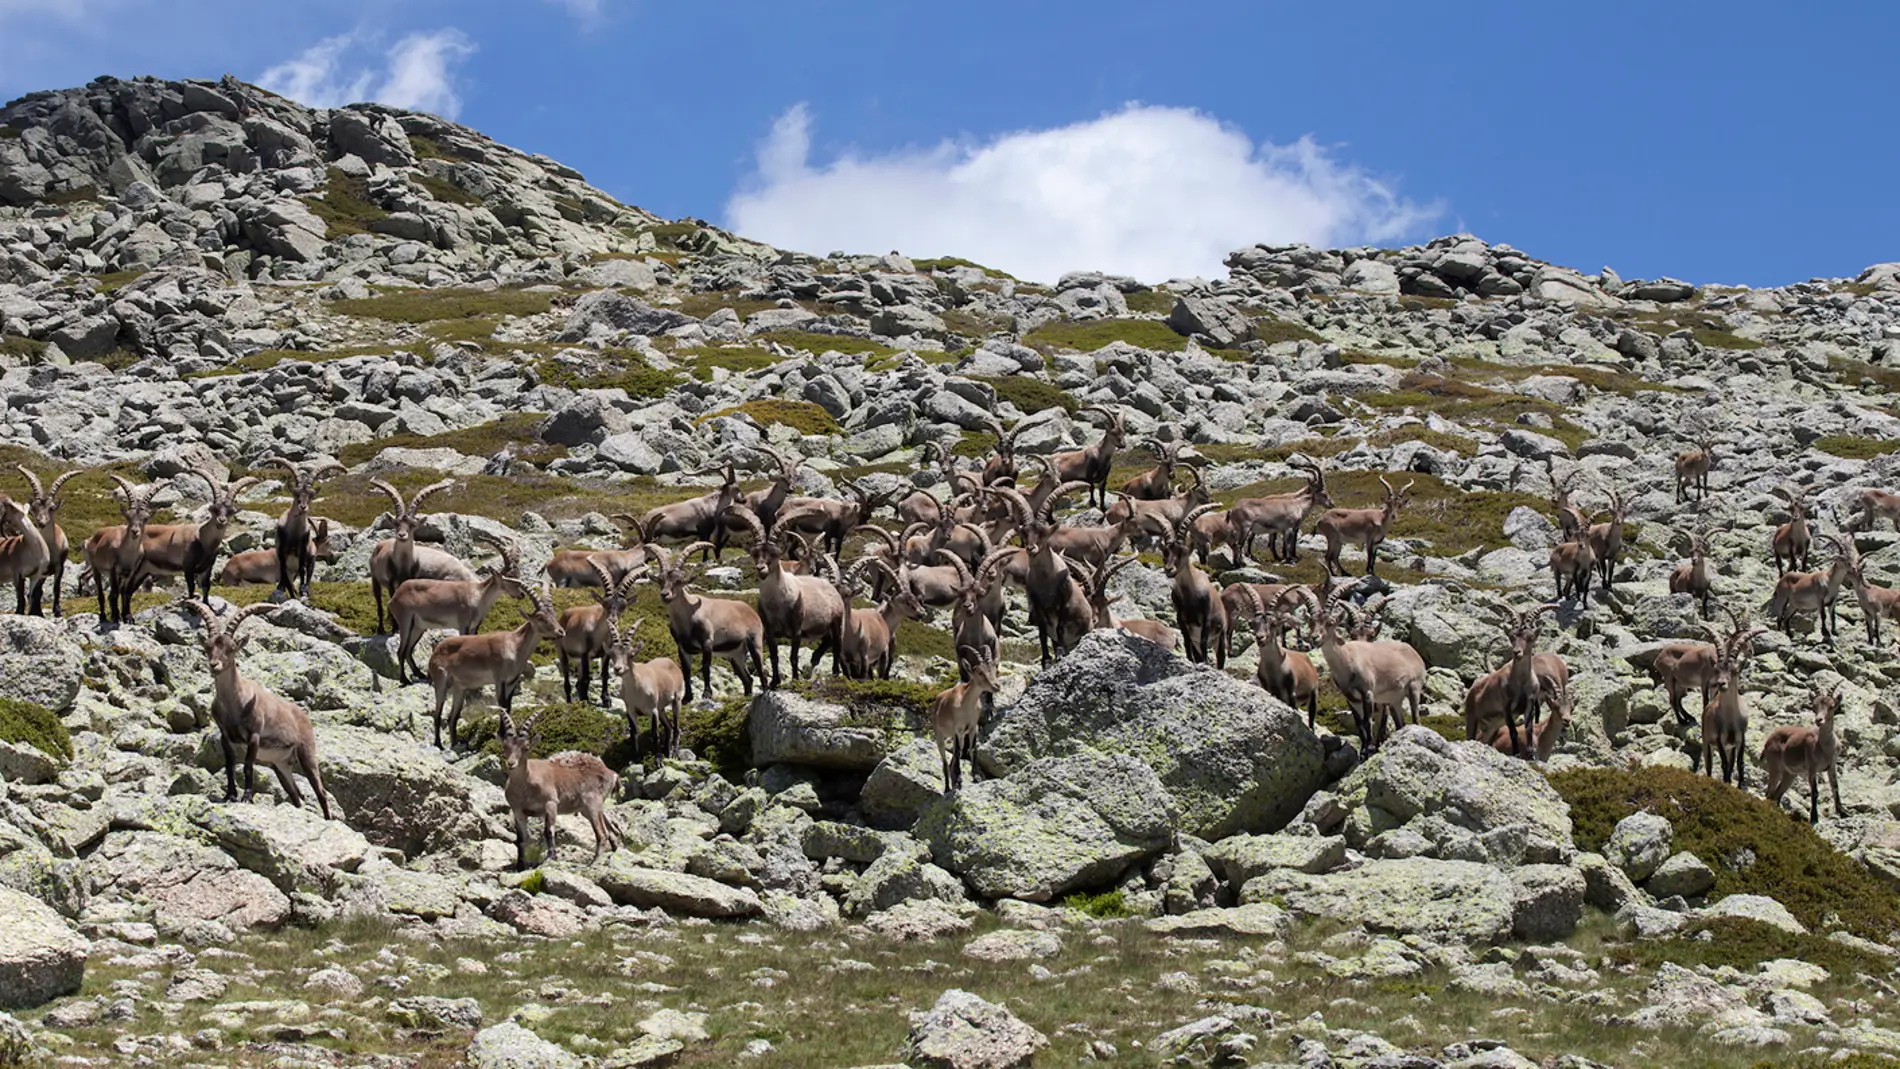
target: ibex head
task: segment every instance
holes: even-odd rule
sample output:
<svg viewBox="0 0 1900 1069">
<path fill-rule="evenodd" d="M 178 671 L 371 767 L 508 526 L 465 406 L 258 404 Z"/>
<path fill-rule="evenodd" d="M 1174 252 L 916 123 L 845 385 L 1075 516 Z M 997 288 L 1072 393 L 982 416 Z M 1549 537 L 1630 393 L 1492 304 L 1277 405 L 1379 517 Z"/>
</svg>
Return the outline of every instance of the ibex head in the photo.
<svg viewBox="0 0 1900 1069">
<path fill-rule="evenodd" d="M 31 522 L 41 528 L 50 527 L 63 503 L 59 494 L 65 482 L 82 473 L 77 470 L 65 472 L 56 478 L 50 488 L 44 487 L 38 476 L 21 464 L 17 469 L 27 481 L 32 491 L 26 510 Z"/>
<path fill-rule="evenodd" d="M 957 653 L 959 665 L 968 673 L 970 686 L 984 690 L 993 691 L 998 687 L 998 667 L 991 651 L 970 646 L 959 646 Z"/>
<path fill-rule="evenodd" d="M 141 487 L 115 473 L 109 476 L 118 484 L 115 492 L 119 495 L 122 514 L 125 519 L 126 536 L 129 540 L 141 537 L 154 511 L 153 498 L 165 484 L 164 480 Z"/>
<path fill-rule="evenodd" d="M 173 607 L 188 609 L 200 617 L 204 626 L 204 647 L 214 676 L 236 669 L 238 656 L 248 644 L 248 637 L 236 634 L 240 625 L 249 618 L 274 612 L 278 606 L 268 603 L 259 603 L 242 608 L 227 621 L 220 619 L 206 603 L 183 598 Z"/>
</svg>

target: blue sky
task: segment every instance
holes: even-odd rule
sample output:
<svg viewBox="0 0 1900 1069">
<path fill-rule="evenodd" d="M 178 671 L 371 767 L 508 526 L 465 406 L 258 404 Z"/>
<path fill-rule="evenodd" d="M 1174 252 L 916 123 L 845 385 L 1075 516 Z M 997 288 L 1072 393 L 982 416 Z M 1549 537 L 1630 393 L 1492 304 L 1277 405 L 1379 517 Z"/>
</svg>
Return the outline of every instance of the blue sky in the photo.
<svg viewBox="0 0 1900 1069">
<path fill-rule="evenodd" d="M 1396 244 L 1462 229 L 1583 270 L 1763 285 L 1848 274 L 1900 254 L 1892 101 L 1900 98 L 1900 65 L 1890 60 L 1900 7 L 1737 3 L 1654 5 L 1145 4 L 659 3 L 630 0 L 331 0 L 262 4 L 222 0 L 0 0 L 0 95 L 79 84 L 99 73 L 266 78 L 325 104 L 359 94 L 445 112 L 505 142 L 563 160 L 618 197 L 670 217 L 698 215 L 795 248 L 970 256 L 1035 278 L 1090 266 L 1155 278 L 1220 272 L 1220 253 L 1259 240 Z"/>
</svg>

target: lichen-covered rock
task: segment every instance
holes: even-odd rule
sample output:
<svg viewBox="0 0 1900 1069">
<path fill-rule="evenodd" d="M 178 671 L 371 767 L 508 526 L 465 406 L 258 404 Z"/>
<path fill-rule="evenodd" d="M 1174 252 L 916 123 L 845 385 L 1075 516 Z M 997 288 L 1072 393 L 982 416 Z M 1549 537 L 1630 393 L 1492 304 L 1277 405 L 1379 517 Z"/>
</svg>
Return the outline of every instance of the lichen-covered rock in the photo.
<svg viewBox="0 0 1900 1069">
<path fill-rule="evenodd" d="M 978 746 L 978 761 L 993 775 L 1007 775 L 1037 759 L 1093 750 L 1131 755 L 1153 769 L 1179 814 L 1181 829 L 1212 841 L 1235 833 L 1276 831 L 1292 819 L 1322 782 L 1323 748 L 1302 717 L 1257 687 L 1197 665 L 1129 633 L 1104 629 L 1091 632 L 1065 657 L 1037 675 L 1019 700 L 998 711 L 993 727 Z"/>
<path fill-rule="evenodd" d="M 321 892 L 335 888 L 338 874 L 357 871 L 374 850 L 364 837 L 339 820 L 326 820 L 313 808 L 301 809 L 290 805 L 266 806 L 243 804 L 215 805 L 195 800 L 187 817 L 203 834 L 245 868 L 268 879 L 285 893 L 301 890 Z M 305 804 L 314 807 L 314 799 L 307 799 Z"/>
<path fill-rule="evenodd" d="M 1269 834 L 1250 836 L 1234 836 L 1214 844 L 1203 853 L 1203 859 L 1224 879 L 1237 886 L 1271 869 L 1282 868 L 1313 874 L 1330 871 L 1343 863 L 1346 855 L 1346 843 L 1338 837 L 1305 836 Z"/>
<path fill-rule="evenodd" d="M 657 907 L 670 911 L 710 917 L 738 917 L 756 915 L 762 910 L 758 895 L 751 888 L 733 887 L 686 873 L 634 867 L 617 856 L 612 856 L 599 868 L 589 874 L 617 903 L 645 908 Z"/>
<path fill-rule="evenodd" d="M 32 1008 L 80 988 L 90 945 L 60 915 L 38 900 L 10 889 L 0 888 L 0 1009 Z"/>
<path fill-rule="evenodd" d="M 425 744 L 353 727 L 334 726 L 317 729 L 320 770 L 337 816 L 376 845 L 393 848 L 408 856 L 454 849 L 462 843 L 487 837 L 487 825 L 481 814 L 501 808 L 498 788 L 470 777 L 444 761 L 440 752 Z"/>
<path fill-rule="evenodd" d="M 1544 864 L 1523 866 L 1510 871 L 1515 897 L 1513 933 L 1518 938 L 1531 941 L 1545 941 L 1565 938 L 1575 930 L 1582 916 L 1586 884 L 1582 872 L 1568 866 Z"/>
<path fill-rule="evenodd" d="M 912 1014 L 910 1032 L 899 1057 L 920 1069 L 1018 1069 L 1029 1065 L 1037 1052 L 1048 1046 L 1047 1038 L 1018 1018 L 1006 1008 L 953 988 L 944 993 L 930 1011 Z"/>
<path fill-rule="evenodd" d="M 9 613 L 0 616 L 0 696 L 36 703 L 59 715 L 71 707 L 79 691 L 86 658 L 81 646 L 59 621 Z"/>
<path fill-rule="evenodd" d="M 1177 815 L 1153 770 L 1132 756 L 1086 753 L 1031 762 L 1006 778 L 971 784 L 925 811 L 914 833 L 929 844 L 935 863 L 967 880 L 980 895 L 1044 901 L 1075 890 L 1107 885 L 1127 868 L 1159 853 L 1169 842 Z"/>
<path fill-rule="evenodd" d="M 802 697 L 787 690 L 763 691 L 753 702 L 747 723 L 754 762 L 760 765 L 780 763 L 838 770 L 864 772 L 872 770 L 884 757 L 893 742 L 885 731 L 878 728 L 846 725 L 847 711 L 844 707 Z"/>
<path fill-rule="evenodd" d="M 1766 924 L 1792 934 L 1806 934 L 1808 930 L 1786 907 L 1771 897 L 1747 894 L 1731 894 L 1724 897 L 1702 910 L 1700 914 L 1704 919 L 1738 918 Z"/>
<path fill-rule="evenodd" d="M 937 747 L 931 739 L 919 738 L 895 749 L 880 760 L 867 779 L 859 797 L 859 808 L 866 822 L 877 828 L 898 829 L 909 828 L 925 808 L 942 796 L 942 765 Z"/>
<path fill-rule="evenodd" d="M 511 1021 L 506 1021 L 476 1032 L 464 1055 L 470 1069 L 581 1069 L 585 1064 L 582 1059 Z"/>
<path fill-rule="evenodd" d="M 1644 889 L 1659 899 L 1674 896 L 1693 898 L 1705 894 L 1715 886 L 1715 875 L 1708 865 L 1692 853 L 1684 851 L 1671 856 L 1658 867 L 1644 883 Z"/>
<path fill-rule="evenodd" d="M 278 926 L 291 916 L 291 900 L 267 878 L 241 868 L 226 853 L 180 836 L 151 831 L 110 834 L 89 865 L 94 902 L 149 903 L 154 909 L 154 919 L 161 931 L 180 932 L 199 922 L 214 922 L 232 931 Z"/>
<path fill-rule="evenodd" d="M 957 904 L 968 898 L 961 881 L 929 860 L 929 856 L 918 850 L 889 850 L 880 855 L 861 875 L 841 904 L 846 915 L 861 916 L 891 908 L 905 901 L 931 899 Z"/>
<path fill-rule="evenodd" d="M 1646 880 L 1670 857 L 1673 841 L 1673 828 L 1667 819 L 1653 813 L 1639 812 L 1624 818 L 1616 824 L 1602 854 L 1612 863 L 1618 866 L 1633 881 L 1640 883 Z"/>
<path fill-rule="evenodd" d="M 1153 918 L 1145 922 L 1147 929 L 1160 934 L 1183 937 L 1236 936 L 1270 938 L 1284 938 L 1291 929 L 1292 917 L 1273 903 L 1263 901 L 1227 908 L 1211 908 L 1168 917 Z"/>
<path fill-rule="evenodd" d="M 1515 884 L 1506 870 L 1479 863 L 1416 858 L 1371 861 L 1351 871 L 1317 876 L 1282 869 L 1272 870 L 1242 888 L 1242 902 L 1276 902 L 1296 915 L 1324 918 L 1378 932 L 1419 935 L 1477 943 L 1497 943 L 1511 937 L 1517 913 Z"/>
</svg>

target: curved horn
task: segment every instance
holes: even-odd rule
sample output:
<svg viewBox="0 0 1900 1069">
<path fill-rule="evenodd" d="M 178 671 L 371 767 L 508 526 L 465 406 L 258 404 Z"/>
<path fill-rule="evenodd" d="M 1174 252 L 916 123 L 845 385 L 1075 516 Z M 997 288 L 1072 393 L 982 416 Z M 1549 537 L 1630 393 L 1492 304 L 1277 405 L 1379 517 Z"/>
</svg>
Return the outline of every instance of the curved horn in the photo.
<svg viewBox="0 0 1900 1069">
<path fill-rule="evenodd" d="M 959 587 L 966 590 L 974 587 L 974 578 L 965 561 L 955 553 L 947 549 L 940 548 L 935 551 L 933 556 L 940 558 L 953 567 L 957 574 Z"/>
<path fill-rule="evenodd" d="M 46 497 L 43 486 L 39 477 L 24 465 L 16 465 L 16 468 L 26 480 L 31 488 L 32 494 L 35 499 L 41 499 Z"/>
<path fill-rule="evenodd" d="M 1185 513 L 1175 527 L 1174 531 L 1176 539 L 1184 537 L 1186 532 L 1191 529 L 1196 521 L 1205 514 L 1216 511 L 1224 511 L 1225 507 L 1213 501 L 1197 506 Z"/>
<path fill-rule="evenodd" d="M 690 558 L 695 551 L 714 548 L 712 542 L 701 540 L 687 545 L 679 551 L 678 558 L 682 563 Z"/>
<path fill-rule="evenodd" d="M 966 522 L 960 522 L 957 526 L 968 530 L 975 535 L 981 548 L 981 556 L 987 556 L 993 547 L 989 534 L 979 526 Z"/>
<path fill-rule="evenodd" d="M 739 524 L 747 529 L 760 544 L 764 544 L 767 540 L 763 523 L 751 509 L 743 505 L 735 504 L 725 510 L 726 518 Z"/>
<path fill-rule="evenodd" d="M 259 482 L 258 478 L 251 476 L 244 476 L 222 488 L 220 495 L 220 500 L 227 505 L 234 505 L 237 497 L 251 486 Z"/>
<path fill-rule="evenodd" d="M 995 579 L 995 574 L 1000 565 L 1012 557 L 1016 550 L 1004 547 L 987 554 L 979 564 L 975 574 L 977 584 L 986 590 Z"/>
<path fill-rule="evenodd" d="M 1054 523 L 1053 514 L 1055 509 L 1063 498 L 1075 492 L 1088 490 L 1091 484 L 1083 480 L 1072 480 L 1061 484 L 1045 499 L 1039 512 L 1039 518 L 1044 525 Z"/>
<path fill-rule="evenodd" d="M 637 583 L 647 577 L 647 569 L 645 565 L 640 565 L 627 571 L 617 586 L 611 588 L 618 597 L 624 601 L 632 601 Z"/>
<path fill-rule="evenodd" d="M 173 602 L 173 609 L 190 609 L 200 617 L 207 633 L 207 640 L 223 632 L 223 624 L 210 607 L 206 603 L 186 598 Z"/>
<path fill-rule="evenodd" d="M 392 518 L 399 519 L 404 515 L 407 509 L 407 502 L 401 493 L 391 484 L 381 479 L 370 479 L 370 486 L 386 494 L 393 501 Z"/>
<path fill-rule="evenodd" d="M 259 468 L 279 468 L 289 473 L 301 483 L 303 472 L 295 462 L 281 455 L 272 455 L 263 461 Z"/>
<path fill-rule="evenodd" d="M 445 479 L 424 487 L 415 494 L 408 504 L 408 511 L 412 518 L 419 512 L 424 501 L 430 496 L 450 488 L 454 485 L 454 479 Z"/>
<path fill-rule="evenodd" d="M 48 491 L 48 496 L 56 498 L 65 483 L 74 478 L 84 473 L 80 470 L 69 470 L 55 478 Z"/>
<path fill-rule="evenodd" d="M 1265 608 L 1257 592 L 1251 583 L 1244 582 L 1239 584 L 1241 592 L 1251 608 L 1251 613 L 1257 621 L 1265 615 Z"/>
<path fill-rule="evenodd" d="M 281 606 L 270 602 L 261 602 L 243 607 L 231 618 L 226 626 L 226 633 L 235 634 L 242 623 L 249 619 L 274 613 Z"/>
<path fill-rule="evenodd" d="M 590 554 L 586 559 L 592 570 L 600 580 L 603 588 L 609 594 L 617 593 L 617 585 L 614 580 L 611 570 L 604 565 L 597 555 Z"/>
<path fill-rule="evenodd" d="M 1026 499 L 1021 492 L 1013 488 L 999 488 L 992 489 L 992 494 L 1001 498 L 1005 501 L 1015 525 L 1021 530 L 1026 531 L 1034 521 L 1034 517 Z"/>
<path fill-rule="evenodd" d="M 860 524 L 852 528 L 852 534 L 868 534 L 882 542 L 890 553 L 894 555 L 900 552 L 900 545 L 898 536 L 882 526 L 874 524 Z"/>
</svg>

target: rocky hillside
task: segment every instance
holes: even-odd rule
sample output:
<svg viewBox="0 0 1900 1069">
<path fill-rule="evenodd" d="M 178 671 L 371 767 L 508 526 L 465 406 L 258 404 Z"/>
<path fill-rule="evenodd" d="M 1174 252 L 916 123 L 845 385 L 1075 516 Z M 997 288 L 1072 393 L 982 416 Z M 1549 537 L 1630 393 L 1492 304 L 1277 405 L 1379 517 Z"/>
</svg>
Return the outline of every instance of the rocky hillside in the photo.
<svg viewBox="0 0 1900 1069">
<path fill-rule="evenodd" d="M 241 83 L 101 80 L 0 108 L 0 488 L 19 500 L 66 471 L 61 617 L 0 614 L 0 1008 L 0 1066 L 43 1054 L 68 1064 L 561 1065 L 757 1064 L 1483 1066 L 1867 1064 L 1900 1052 L 1900 808 L 1892 627 L 1870 641 L 1866 607 L 1900 579 L 1900 528 L 1863 515 L 1862 491 L 1900 483 L 1900 263 L 1769 290 L 1590 275 L 1462 234 L 1403 249 L 1240 248 L 1222 279 L 1142 280 L 1079 272 L 1042 286 L 967 261 L 785 251 L 618 203 L 569 168 L 433 117 L 371 105 L 312 110 Z M 368 586 L 370 550 L 393 526 L 379 478 L 408 493 L 444 478 L 421 535 L 475 564 L 512 539 L 532 581 L 558 548 L 619 546 L 614 518 L 706 493 L 730 461 L 760 490 L 789 456 L 800 495 L 952 496 L 930 445 L 974 472 L 1007 427 L 1025 458 L 1091 445 L 1107 423 L 1094 405 L 1126 420 L 1112 488 L 1175 448 L 1215 506 L 1298 488 L 1314 460 L 1339 507 L 1379 506 L 1383 480 L 1411 487 L 1366 578 L 1360 547 L 1344 548 L 1350 594 L 1425 661 L 1422 717 L 1367 754 L 1322 655 L 1313 719 L 1256 685 L 1257 640 L 1241 620 L 1223 670 L 1105 627 L 1044 669 L 1020 588 L 1007 593 L 1000 683 L 963 790 L 945 797 L 927 710 L 957 675 L 946 612 L 899 627 L 891 681 L 803 680 L 748 698 L 723 663 L 685 717 L 685 755 L 638 754 L 619 710 L 566 701 L 550 646 L 515 709 L 541 718 L 540 751 L 583 749 L 620 773 L 609 814 L 627 842 L 596 861 L 586 820 L 562 817 L 556 860 L 519 874 L 490 696 L 465 721 L 455 754 L 430 747 L 430 688 L 402 684 Z M 242 673 L 309 711 L 334 820 L 291 804 L 266 774 L 255 803 L 226 803 L 202 629 L 161 586 L 112 627 L 81 583 L 80 543 L 120 517 L 110 476 L 158 485 L 154 523 L 199 518 L 204 489 L 187 471 L 250 477 L 222 551 L 267 547 L 292 491 L 274 458 L 340 465 L 314 504 L 331 538 L 306 602 L 257 586 L 219 586 L 222 602 L 282 604 L 246 626 Z M 1463 741 L 1466 689 L 1506 658 L 1511 615 L 1554 598 L 1555 480 L 1593 523 L 1625 510 L 1612 588 L 1562 600 L 1535 640 L 1568 665 L 1571 724 L 1543 763 Z M 1663 645 L 1763 621 L 1778 578 L 1770 541 L 1798 499 L 1814 532 L 1808 562 L 1839 595 L 1839 636 L 1825 643 L 1807 612 L 1745 644 L 1743 793 L 1709 776 L 1695 687 L 1680 718 L 1651 674 Z M 1809 723 L 1814 691 L 1838 694 L 1839 798 L 1763 800 L 1762 742 L 1773 727 Z M 1325 543 L 1308 520 L 1298 562 L 1209 554 L 1212 582 L 1319 582 Z M 1180 624 L 1155 545 L 1113 579 L 1117 614 Z M 657 591 L 641 583 L 627 617 L 649 656 L 672 652 Z M 756 574 L 743 552 L 701 570 L 705 590 L 750 599 Z M 1669 590 L 1694 535 L 1705 542 L 1712 602 Z M 1706 496 L 1677 487 L 1676 456 L 1704 444 L 1715 456 Z M 483 630 L 517 626 L 527 606 L 504 598 Z M 1105 522 L 1073 495 L 1060 514 L 1073 527 Z"/>
</svg>

